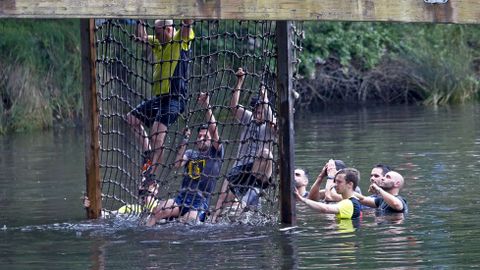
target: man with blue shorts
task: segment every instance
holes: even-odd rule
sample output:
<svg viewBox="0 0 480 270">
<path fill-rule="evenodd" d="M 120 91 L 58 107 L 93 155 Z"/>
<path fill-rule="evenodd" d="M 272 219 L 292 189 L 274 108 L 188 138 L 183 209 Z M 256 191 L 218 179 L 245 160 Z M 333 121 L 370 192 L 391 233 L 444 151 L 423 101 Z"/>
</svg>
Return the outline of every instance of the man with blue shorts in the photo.
<svg viewBox="0 0 480 270">
<path fill-rule="evenodd" d="M 206 109 L 206 120 L 209 124 L 198 127 L 198 133 L 196 143 L 197 149 L 192 149 L 186 150 L 186 146 L 190 133 L 189 129 L 184 132 L 185 137 L 178 152 L 174 165 L 177 168 L 184 167 L 184 177 L 177 197 L 159 202 L 152 215 L 147 222 L 147 226 L 153 226 L 158 220 L 180 217 L 186 221 L 204 221 L 208 211 L 211 195 L 215 188 L 224 158 L 224 150 L 223 146 L 220 142 L 216 120 L 209 104 L 209 98 L 205 93 L 201 93 L 197 102 Z"/>
<path fill-rule="evenodd" d="M 147 35 L 144 25 L 140 23 L 137 30 L 140 40 L 147 44 L 147 48 L 153 53 L 154 59 L 152 98 L 143 102 L 133 110 L 127 114 L 127 121 L 132 126 L 136 137 L 141 143 L 144 153 L 144 172 L 155 173 L 159 164 L 162 160 L 163 146 L 168 128 L 176 121 L 178 117 L 185 109 L 185 101 L 188 95 L 188 66 L 190 59 L 190 44 L 194 37 L 194 33 L 191 27 L 193 20 L 183 20 L 180 31 L 175 31 L 173 20 L 155 20 L 155 35 Z M 145 128 L 150 128 L 150 138 Z"/>
</svg>

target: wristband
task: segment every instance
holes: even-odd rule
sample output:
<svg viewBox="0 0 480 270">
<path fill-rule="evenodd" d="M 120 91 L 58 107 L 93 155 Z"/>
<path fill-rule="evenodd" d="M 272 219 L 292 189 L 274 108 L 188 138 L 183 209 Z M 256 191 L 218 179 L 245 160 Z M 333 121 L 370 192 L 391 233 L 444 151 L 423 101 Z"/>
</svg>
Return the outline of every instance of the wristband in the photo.
<svg viewBox="0 0 480 270">
<path fill-rule="evenodd" d="M 327 179 L 329 179 L 333 180 L 335 178 L 331 176 L 327 176 Z"/>
</svg>

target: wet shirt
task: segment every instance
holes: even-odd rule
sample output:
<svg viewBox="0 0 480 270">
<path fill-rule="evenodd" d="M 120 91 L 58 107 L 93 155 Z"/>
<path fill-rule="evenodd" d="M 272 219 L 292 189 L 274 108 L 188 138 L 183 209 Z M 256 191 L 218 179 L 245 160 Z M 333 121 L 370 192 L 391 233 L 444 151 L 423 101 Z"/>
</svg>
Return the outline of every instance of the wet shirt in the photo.
<svg viewBox="0 0 480 270">
<path fill-rule="evenodd" d="M 337 205 L 339 209 L 339 213 L 335 214 L 338 219 L 355 219 L 360 217 L 361 215 L 361 205 L 358 199 L 354 197 L 350 197 L 349 199 L 344 199 L 337 204 Z"/>
<path fill-rule="evenodd" d="M 149 212 L 153 212 L 153 209 L 159 204 L 158 200 L 156 200 L 151 203 L 147 205 L 143 206 L 139 204 L 127 204 L 119 208 L 117 211 L 119 214 L 128 215 L 139 215 L 145 210 Z"/>
<path fill-rule="evenodd" d="M 266 122 L 258 124 L 254 121 L 252 112 L 248 110 L 245 110 L 241 120 L 240 121 L 243 127 L 240 137 L 240 143 L 237 154 L 237 160 L 234 165 L 234 167 L 243 165 L 254 162 L 254 158 L 259 150 L 265 148 L 270 149 L 273 147 L 274 139 L 274 131 L 272 127 L 270 122 Z"/>
<path fill-rule="evenodd" d="M 223 145 L 220 145 L 218 150 L 212 145 L 207 151 L 203 152 L 197 150 L 189 149 L 185 152 L 188 161 L 187 162 L 184 167 L 184 176 L 181 187 L 181 190 L 190 193 L 197 194 L 204 198 L 208 198 L 215 187 L 220 172 L 224 157 L 224 150 Z"/>
<path fill-rule="evenodd" d="M 405 199 L 402 197 L 398 195 L 397 194 L 396 198 L 400 199 L 403 205 L 403 209 L 399 211 L 391 207 L 384 201 L 383 197 L 376 197 L 375 200 L 375 205 L 376 205 L 378 210 L 384 211 L 386 213 L 404 213 L 408 212 L 408 205 Z"/>
</svg>

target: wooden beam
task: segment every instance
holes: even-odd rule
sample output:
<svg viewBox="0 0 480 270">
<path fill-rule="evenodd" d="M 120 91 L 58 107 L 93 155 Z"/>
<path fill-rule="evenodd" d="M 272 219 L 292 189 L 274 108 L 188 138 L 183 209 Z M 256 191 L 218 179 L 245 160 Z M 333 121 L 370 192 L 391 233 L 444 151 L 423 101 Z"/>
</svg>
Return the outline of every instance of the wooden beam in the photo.
<svg viewBox="0 0 480 270">
<path fill-rule="evenodd" d="M 0 17 L 60 18 L 167 18 L 224 19 L 244 19 L 255 20 L 259 19 L 278 20 L 323 20 L 346 21 L 383 21 L 416 22 L 473 23 L 480 23 L 480 5 L 477 0 L 449 0 L 444 4 L 432 4 L 426 3 L 422 0 L 269 0 L 167 0 L 161 1 L 131 0 L 0 0 Z"/>
<path fill-rule="evenodd" d="M 83 93 L 85 136 L 85 155 L 86 183 L 87 195 L 91 201 L 90 206 L 87 210 L 87 218 L 94 219 L 101 217 L 101 186 L 99 168 L 99 156 L 100 152 L 99 135 L 99 113 L 97 103 L 96 78 L 95 61 L 96 57 L 94 33 L 95 24 L 93 19 L 82 19 L 80 23 L 81 31 L 82 72 L 83 86 Z"/>
<path fill-rule="evenodd" d="M 276 34 L 278 50 L 277 73 L 277 90 L 279 94 L 280 106 L 280 111 L 278 119 L 279 125 L 279 156 L 281 157 L 280 176 L 280 216 L 282 224 L 296 225 L 296 209 L 294 193 L 294 165 L 295 161 L 294 142 L 294 134 L 293 99 L 291 94 L 293 87 L 292 78 L 293 72 L 292 61 L 293 59 L 291 41 L 292 23 L 289 21 L 278 21 L 276 29 Z"/>
</svg>

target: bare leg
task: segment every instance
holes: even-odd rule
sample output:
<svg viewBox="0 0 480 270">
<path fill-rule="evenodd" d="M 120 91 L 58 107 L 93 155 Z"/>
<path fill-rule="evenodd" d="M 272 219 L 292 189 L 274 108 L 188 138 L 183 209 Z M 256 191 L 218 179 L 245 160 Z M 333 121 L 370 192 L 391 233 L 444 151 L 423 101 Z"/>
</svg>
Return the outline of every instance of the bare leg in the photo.
<svg viewBox="0 0 480 270">
<path fill-rule="evenodd" d="M 154 215 L 150 217 L 147 221 L 146 226 L 150 227 L 156 224 L 156 222 L 162 219 L 173 217 L 178 217 L 180 213 L 180 208 L 175 202 L 172 198 L 168 200 L 159 202 L 159 204 L 154 210 Z"/>
<path fill-rule="evenodd" d="M 190 222 L 195 221 L 195 222 L 199 220 L 199 212 L 195 210 L 190 210 L 184 215 L 180 218 L 181 222 L 187 223 Z"/>
<path fill-rule="evenodd" d="M 214 223 L 216 222 L 218 217 L 221 213 L 223 209 L 228 203 L 232 202 L 235 197 L 231 192 L 232 191 L 228 190 L 229 182 L 226 180 L 224 180 L 219 197 L 218 199 L 214 210 L 215 210 L 214 214 L 212 218 L 212 222 Z"/>
<path fill-rule="evenodd" d="M 136 139 L 137 139 L 142 146 L 143 151 L 151 149 L 150 148 L 150 143 L 148 137 L 148 135 L 145 129 L 140 120 L 130 113 L 128 113 L 127 116 L 127 121 L 130 126 L 131 126 Z"/>
<path fill-rule="evenodd" d="M 163 146 L 165 139 L 167 130 L 167 126 L 160 122 L 156 121 L 153 123 L 152 130 L 152 150 L 154 151 L 153 160 L 154 168 L 152 173 L 156 174 L 158 170 L 158 163 L 159 165 L 162 161 L 163 151 Z"/>
</svg>

